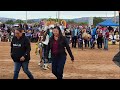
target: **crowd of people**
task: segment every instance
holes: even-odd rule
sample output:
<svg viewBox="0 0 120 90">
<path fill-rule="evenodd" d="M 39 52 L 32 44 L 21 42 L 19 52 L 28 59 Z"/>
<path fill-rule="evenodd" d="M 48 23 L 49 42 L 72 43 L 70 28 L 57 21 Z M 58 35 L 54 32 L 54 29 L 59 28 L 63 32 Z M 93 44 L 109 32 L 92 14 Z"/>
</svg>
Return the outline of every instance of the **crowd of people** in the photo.
<svg viewBox="0 0 120 90">
<path fill-rule="evenodd" d="M 63 76 L 63 72 L 64 66 L 66 59 L 66 55 L 65 48 L 64 48 L 65 46 L 70 56 L 72 61 L 74 61 L 74 56 L 73 56 L 69 46 L 71 43 L 71 47 L 74 48 L 87 49 L 89 48 L 94 50 L 96 45 L 98 49 L 101 49 L 108 50 L 108 41 L 112 41 L 112 44 L 116 44 L 117 41 L 119 41 L 119 31 L 118 27 L 114 28 L 109 26 L 93 26 L 93 25 L 90 27 L 86 26 L 72 25 L 68 25 L 64 26 L 63 24 L 59 24 L 45 25 L 42 20 L 39 25 L 34 25 L 20 24 L 11 26 L 3 24 L 0 25 L 0 41 L 5 42 L 11 42 L 11 47 L 12 59 L 16 62 L 27 60 L 27 63 L 15 63 L 15 68 L 17 68 L 19 69 L 15 69 L 14 74 L 14 78 L 18 78 L 19 71 L 21 66 L 23 67 L 24 71 L 28 76 L 28 77 L 33 79 L 34 78 L 31 73 L 28 69 L 28 64 L 30 59 L 30 55 L 28 59 L 26 57 L 31 54 L 29 53 L 31 49 L 31 48 L 29 44 L 29 41 L 35 43 L 36 43 L 36 48 L 35 52 L 37 56 L 38 54 L 40 58 L 38 65 L 44 69 L 44 70 L 48 70 L 50 68 L 51 62 L 52 64 L 52 73 L 59 79 L 61 79 Z M 20 50 L 26 50 L 23 48 L 27 48 L 27 50 L 24 55 L 20 57 L 19 55 L 23 55 L 20 53 L 18 53 L 20 60 L 14 56 L 14 50 L 16 53 L 16 47 L 21 48 L 18 52 L 24 52 Z M 19 41 L 19 37 L 21 40 L 22 38 L 25 39 L 28 44 L 22 45 L 23 44 L 25 44 L 23 42 Z M 20 45 L 18 45 L 18 42 L 15 42 L 18 40 L 20 43 Z M 58 59 L 57 61 L 54 59 Z M 25 37 L 21 36 L 24 35 Z M 16 36 L 17 38 L 13 37 Z M 26 36 L 27 38 L 27 39 L 25 38 Z M 26 66 L 27 68 L 27 69 L 25 68 Z M 104 49 L 103 47 L 104 44 Z"/>
<path fill-rule="evenodd" d="M 11 42 L 11 41 L 13 37 L 15 32 L 15 28 L 20 27 L 24 29 L 25 31 L 25 36 L 28 37 L 31 42 L 37 42 L 39 37 L 38 37 L 41 30 L 39 29 L 42 29 L 38 26 L 36 25 L 32 25 L 22 24 L 24 25 L 20 24 L 14 25 L 9 25 L 1 24 L 0 27 L 0 42 Z"/>
<path fill-rule="evenodd" d="M 66 37 L 67 41 L 69 44 L 72 43 L 72 47 L 75 48 L 78 46 L 78 48 L 95 48 L 95 44 L 97 44 L 97 48 L 101 49 L 104 44 L 104 49 L 108 49 L 108 44 L 107 46 L 108 41 L 111 41 L 114 45 L 119 39 L 119 32 L 118 27 L 116 28 L 109 27 L 97 26 L 96 27 L 92 26 L 91 28 L 87 26 L 68 25 L 65 27 L 61 24 L 59 25 L 62 32 L 65 37 Z M 53 25 L 45 26 L 43 22 L 42 22 L 38 25 L 31 25 L 23 24 L 25 25 L 19 24 L 18 25 L 18 27 L 23 27 L 25 31 L 25 36 L 28 37 L 31 42 L 38 42 L 39 38 L 41 34 L 41 32 L 45 32 L 49 27 L 50 31 L 48 32 L 52 32 L 51 28 L 52 29 L 55 25 Z M 17 27 L 17 26 L 11 26 L 11 27 L 7 25 L 3 24 L 1 24 L 0 29 L 0 41 L 5 42 L 11 42 L 12 39 L 14 35 L 14 28 Z"/>
<path fill-rule="evenodd" d="M 103 47 L 104 44 L 104 50 L 108 50 L 108 41 L 112 41 L 113 45 L 114 44 L 118 41 L 119 41 L 119 32 L 118 28 L 115 29 L 111 27 L 103 26 L 98 26 L 96 27 L 92 26 L 91 28 L 86 26 L 87 27 L 77 26 L 73 26 L 70 28 L 66 28 L 65 31 L 65 35 L 69 43 L 71 40 L 72 44 L 72 47 L 75 48 L 77 47 L 77 42 L 78 44 L 78 48 L 82 48 L 83 50 L 83 47 L 88 48 L 94 49 L 96 44 L 97 44 L 97 48 L 100 49 Z"/>
</svg>

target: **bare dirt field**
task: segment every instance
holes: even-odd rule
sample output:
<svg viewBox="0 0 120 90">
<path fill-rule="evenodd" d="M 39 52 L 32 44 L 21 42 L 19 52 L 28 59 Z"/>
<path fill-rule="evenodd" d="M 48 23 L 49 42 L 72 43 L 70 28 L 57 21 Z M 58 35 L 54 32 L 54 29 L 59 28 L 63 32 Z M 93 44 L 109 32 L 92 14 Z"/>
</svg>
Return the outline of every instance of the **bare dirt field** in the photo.
<svg viewBox="0 0 120 90">
<path fill-rule="evenodd" d="M 112 60 L 113 56 L 119 51 L 119 46 L 117 45 L 109 45 L 109 50 L 107 51 L 102 50 L 98 50 L 97 48 L 93 50 L 89 49 L 85 49 L 83 50 L 76 48 L 77 49 L 72 49 L 73 54 L 75 58 L 75 62 L 73 63 L 72 63 L 68 54 L 67 59 L 65 66 L 64 73 L 64 79 L 120 79 L 120 68 L 113 63 Z M 6 42 L 0 42 L 0 79 L 12 79 L 13 77 L 14 64 L 10 56 L 10 43 Z M 31 45 L 32 47 L 31 55 L 31 59 L 30 63 L 29 68 L 33 75 L 34 75 L 35 79 L 56 79 L 54 75 L 51 73 L 51 69 L 49 70 L 42 70 L 38 65 L 39 57 L 35 55 L 35 44 L 32 43 Z M 25 73 L 24 75 L 22 68 L 19 75 L 19 79 L 28 79 L 28 78 Z"/>
</svg>

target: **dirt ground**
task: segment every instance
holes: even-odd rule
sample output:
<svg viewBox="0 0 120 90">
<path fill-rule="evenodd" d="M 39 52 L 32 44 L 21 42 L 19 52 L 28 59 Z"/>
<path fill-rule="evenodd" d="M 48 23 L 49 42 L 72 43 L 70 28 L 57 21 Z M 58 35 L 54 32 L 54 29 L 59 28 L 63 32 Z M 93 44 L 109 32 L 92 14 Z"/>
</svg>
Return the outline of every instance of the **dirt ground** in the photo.
<svg viewBox="0 0 120 90">
<path fill-rule="evenodd" d="M 67 59 L 65 66 L 64 73 L 64 79 L 120 79 L 120 68 L 113 63 L 112 60 L 113 56 L 119 51 L 119 46 L 117 45 L 109 45 L 109 51 L 99 50 L 97 48 L 93 50 L 89 49 L 85 49 L 83 50 L 76 48 L 77 49 L 72 49 L 73 54 L 75 58 L 75 62 L 73 63 L 72 63 L 68 54 Z M 0 79 L 12 79 L 13 77 L 14 64 L 10 56 L 10 43 L 6 42 L 0 42 Z M 33 75 L 34 75 L 35 79 L 56 79 L 54 75 L 51 73 L 51 69 L 49 70 L 42 70 L 38 65 L 39 57 L 35 55 L 35 44 L 31 44 L 32 48 L 31 55 L 31 59 L 30 63 L 29 68 Z M 28 79 L 28 77 L 24 73 L 22 69 L 21 70 L 19 75 L 19 79 Z"/>
</svg>

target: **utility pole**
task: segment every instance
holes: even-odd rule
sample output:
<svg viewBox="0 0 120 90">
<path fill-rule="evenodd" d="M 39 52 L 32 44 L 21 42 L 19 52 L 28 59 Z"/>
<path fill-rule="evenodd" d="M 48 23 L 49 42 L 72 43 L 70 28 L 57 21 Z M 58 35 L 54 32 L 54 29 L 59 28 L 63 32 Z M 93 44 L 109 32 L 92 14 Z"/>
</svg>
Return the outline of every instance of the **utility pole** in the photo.
<svg viewBox="0 0 120 90">
<path fill-rule="evenodd" d="M 58 24 L 60 21 L 60 11 L 58 11 Z"/>
<path fill-rule="evenodd" d="M 26 25 L 27 23 L 27 10 L 26 12 Z"/>
<path fill-rule="evenodd" d="M 107 19 L 107 10 L 106 12 L 106 21 Z"/>
<path fill-rule="evenodd" d="M 114 21 L 116 24 L 116 11 L 114 11 Z"/>
<path fill-rule="evenodd" d="M 58 21 L 57 18 L 57 11 L 56 14 L 56 23 Z"/>
</svg>

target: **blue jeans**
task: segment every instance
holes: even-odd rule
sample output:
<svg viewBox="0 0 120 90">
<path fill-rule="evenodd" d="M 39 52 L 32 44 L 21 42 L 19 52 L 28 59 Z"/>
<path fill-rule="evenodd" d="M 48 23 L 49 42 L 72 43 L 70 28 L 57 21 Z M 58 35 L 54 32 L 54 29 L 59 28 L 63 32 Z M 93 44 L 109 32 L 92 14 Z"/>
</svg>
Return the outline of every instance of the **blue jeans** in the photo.
<svg viewBox="0 0 120 90">
<path fill-rule="evenodd" d="M 95 47 L 94 41 L 96 40 L 92 39 L 90 41 L 90 47 L 93 48 Z"/>
<path fill-rule="evenodd" d="M 92 38 L 90 40 L 90 47 L 93 48 L 95 47 L 95 43 L 94 45 L 95 39 L 95 35 L 92 35 Z"/>
<path fill-rule="evenodd" d="M 42 58 L 45 64 L 46 63 L 48 62 L 45 60 L 45 54 L 47 49 L 47 45 L 44 44 L 42 48 Z"/>
<path fill-rule="evenodd" d="M 108 39 L 104 38 L 104 49 L 108 50 Z"/>
<path fill-rule="evenodd" d="M 51 58 L 51 51 L 50 49 L 48 59 L 48 63 L 52 63 Z"/>
<path fill-rule="evenodd" d="M 63 75 L 63 71 L 66 60 L 66 56 L 60 56 L 62 57 L 58 57 L 56 58 L 52 57 L 52 72 L 57 78 L 58 79 L 62 79 Z"/>
<path fill-rule="evenodd" d="M 31 73 L 28 68 L 29 61 L 25 62 L 14 62 L 14 75 L 13 79 L 18 79 L 19 72 L 22 66 L 24 72 L 25 72 L 30 79 L 34 79 L 33 75 Z"/>
<path fill-rule="evenodd" d="M 78 43 L 78 48 L 83 48 L 83 40 L 79 40 Z"/>
<path fill-rule="evenodd" d="M 66 39 L 68 43 L 69 45 L 70 43 L 70 37 L 66 37 Z"/>
</svg>

